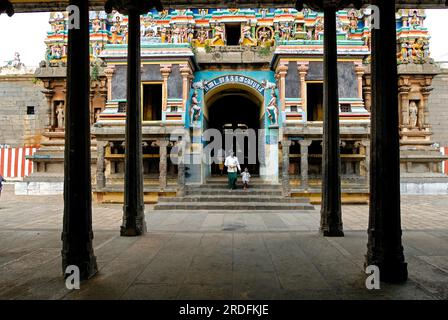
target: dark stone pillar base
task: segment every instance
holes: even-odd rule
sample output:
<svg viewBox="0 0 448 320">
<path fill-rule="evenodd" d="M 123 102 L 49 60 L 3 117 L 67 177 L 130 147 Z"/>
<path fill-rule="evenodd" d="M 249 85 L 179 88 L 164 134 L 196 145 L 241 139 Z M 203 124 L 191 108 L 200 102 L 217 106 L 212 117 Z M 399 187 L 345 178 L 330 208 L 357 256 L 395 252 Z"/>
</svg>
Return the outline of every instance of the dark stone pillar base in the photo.
<svg viewBox="0 0 448 320">
<path fill-rule="evenodd" d="M 333 229 L 329 230 L 320 230 L 320 232 L 323 236 L 328 237 L 344 237 L 344 232 L 340 229 Z"/>
<path fill-rule="evenodd" d="M 386 262 L 380 263 L 370 260 L 368 256 L 366 260 L 365 267 L 371 265 L 375 265 L 379 268 L 380 272 L 380 281 L 387 283 L 403 283 L 407 281 L 408 277 L 407 262 Z"/>
<path fill-rule="evenodd" d="M 84 256 L 78 256 L 77 259 L 68 259 L 62 252 L 62 266 L 63 270 L 62 271 L 66 278 L 69 274 L 65 273 L 66 268 L 71 265 L 75 265 L 79 268 L 80 272 L 80 280 L 82 281 L 87 280 L 93 277 L 98 271 L 97 263 L 96 258 L 92 251 L 90 255 Z"/>
<path fill-rule="evenodd" d="M 143 207 L 137 214 L 137 218 L 127 219 L 126 220 L 126 216 L 130 216 L 130 212 L 132 212 L 132 214 L 135 214 L 135 210 L 130 211 L 127 211 L 126 207 L 124 207 L 124 211 L 125 213 L 123 219 L 123 224 L 120 228 L 120 235 L 129 237 L 142 235 L 146 233 L 147 229 L 146 223 L 144 217 L 144 211 Z"/>
</svg>

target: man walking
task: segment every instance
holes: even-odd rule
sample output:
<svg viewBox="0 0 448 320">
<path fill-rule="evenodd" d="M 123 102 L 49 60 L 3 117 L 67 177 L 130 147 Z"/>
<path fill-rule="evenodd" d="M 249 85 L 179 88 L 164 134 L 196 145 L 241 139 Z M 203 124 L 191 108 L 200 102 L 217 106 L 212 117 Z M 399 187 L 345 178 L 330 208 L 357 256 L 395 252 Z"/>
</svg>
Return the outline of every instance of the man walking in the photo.
<svg viewBox="0 0 448 320">
<path fill-rule="evenodd" d="M 225 166 L 227 167 L 228 179 L 229 183 L 230 191 L 236 189 L 236 188 L 237 175 L 238 171 L 241 171 L 240 165 L 237 157 L 234 156 L 234 152 L 230 151 L 229 155 L 225 160 Z"/>
<path fill-rule="evenodd" d="M 1 195 L 3 184 L 3 182 L 7 182 L 6 181 L 0 173 L 0 197 Z"/>
</svg>

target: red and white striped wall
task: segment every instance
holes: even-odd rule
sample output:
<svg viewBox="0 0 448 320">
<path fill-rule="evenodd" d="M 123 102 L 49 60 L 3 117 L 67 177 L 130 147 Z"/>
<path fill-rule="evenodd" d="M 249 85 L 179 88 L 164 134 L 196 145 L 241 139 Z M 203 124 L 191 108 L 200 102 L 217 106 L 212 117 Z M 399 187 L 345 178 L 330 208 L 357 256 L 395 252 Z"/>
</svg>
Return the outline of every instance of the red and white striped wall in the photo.
<svg viewBox="0 0 448 320">
<path fill-rule="evenodd" d="M 448 175 L 448 161 L 444 161 L 443 164 L 442 168 L 442 172 L 447 175 Z M 441 150 L 442 154 L 448 156 L 448 147 L 441 147 Z"/>
<path fill-rule="evenodd" d="M 33 168 L 32 161 L 26 159 L 26 157 L 34 154 L 36 150 L 36 147 L 8 148 L 0 147 L 0 173 L 6 178 L 22 178 L 29 175 L 33 172 Z"/>
</svg>

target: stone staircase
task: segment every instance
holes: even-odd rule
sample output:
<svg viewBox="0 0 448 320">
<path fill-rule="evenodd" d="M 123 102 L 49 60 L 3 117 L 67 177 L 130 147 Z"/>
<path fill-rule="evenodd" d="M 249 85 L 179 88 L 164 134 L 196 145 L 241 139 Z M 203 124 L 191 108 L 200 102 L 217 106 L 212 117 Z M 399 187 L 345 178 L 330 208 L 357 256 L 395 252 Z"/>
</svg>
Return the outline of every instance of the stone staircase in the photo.
<svg viewBox="0 0 448 320">
<path fill-rule="evenodd" d="M 153 209 L 158 210 L 189 210 L 193 211 L 202 210 L 218 210 L 233 211 L 242 210 L 246 211 L 263 210 L 267 211 L 274 210 L 287 210 L 291 211 L 310 210 L 314 209 L 307 198 L 287 198 L 282 196 L 281 184 L 272 184 L 266 183 L 256 178 L 251 183 L 250 188 L 246 191 L 242 189 L 242 185 L 239 179 L 238 189 L 230 191 L 224 178 L 216 178 L 214 179 L 209 179 L 206 184 L 198 186 L 187 186 L 185 197 L 160 197 L 158 202 Z"/>
</svg>

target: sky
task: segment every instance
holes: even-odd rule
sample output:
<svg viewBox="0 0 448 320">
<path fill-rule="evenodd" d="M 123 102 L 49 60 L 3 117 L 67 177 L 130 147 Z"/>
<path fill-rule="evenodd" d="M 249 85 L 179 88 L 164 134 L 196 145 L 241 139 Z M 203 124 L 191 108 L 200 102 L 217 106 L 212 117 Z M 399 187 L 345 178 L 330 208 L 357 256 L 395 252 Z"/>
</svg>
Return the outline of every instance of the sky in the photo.
<svg viewBox="0 0 448 320">
<path fill-rule="evenodd" d="M 45 51 L 45 46 L 44 41 L 47 31 L 51 30 L 48 23 L 49 13 L 25 13 L 23 14 L 15 14 L 12 18 L 8 17 L 4 14 L 0 15 L 0 66 L 6 65 L 6 61 L 13 60 L 15 52 L 19 52 L 23 63 L 28 66 L 38 66 L 39 62 L 44 59 Z M 446 10 L 427 10 L 427 18 L 425 22 L 429 30 L 431 36 L 430 47 L 432 57 L 437 61 L 441 61 L 448 62 L 448 43 L 446 35 L 448 24 L 448 9 Z"/>
</svg>

